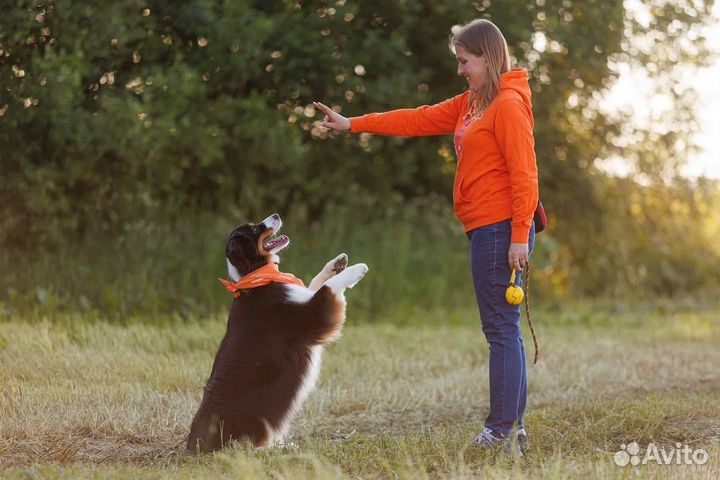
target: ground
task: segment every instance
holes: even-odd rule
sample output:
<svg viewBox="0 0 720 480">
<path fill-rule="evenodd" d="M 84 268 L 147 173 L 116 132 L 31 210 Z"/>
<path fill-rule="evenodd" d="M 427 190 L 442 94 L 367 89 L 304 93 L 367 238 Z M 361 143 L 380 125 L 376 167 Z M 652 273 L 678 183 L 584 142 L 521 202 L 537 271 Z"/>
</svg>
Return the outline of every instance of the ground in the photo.
<svg viewBox="0 0 720 480">
<path fill-rule="evenodd" d="M 0 466 L 3 478 L 579 478 L 635 478 L 638 474 L 661 478 L 720 478 L 720 311 L 687 310 L 616 312 L 568 307 L 561 312 L 539 311 L 534 315 L 541 348 L 539 364 L 529 366 L 529 402 L 526 422 L 533 447 L 524 459 L 491 455 L 469 447 L 487 411 L 487 345 L 472 310 L 454 325 L 395 326 L 386 324 L 356 324 L 364 320 L 350 316 L 342 338 L 325 350 L 320 380 L 293 426 L 295 450 L 254 451 L 237 444 L 221 453 L 193 458 L 183 456 L 184 440 L 225 326 L 223 317 L 165 322 L 163 326 L 150 326 L 151 318 L 138 318 L 124 326 L 86 320 L 81 314 L 42 319 L 13 316 L 0 325 Z M 679 445 L 709 453 L 705 465 L 615 465 L 613 455 L 635 440 L 644 452 L 650 442 L 668 453 Z M 526 346 L 531 359 L 532 343 L 526 331 Z"/>
</svg>

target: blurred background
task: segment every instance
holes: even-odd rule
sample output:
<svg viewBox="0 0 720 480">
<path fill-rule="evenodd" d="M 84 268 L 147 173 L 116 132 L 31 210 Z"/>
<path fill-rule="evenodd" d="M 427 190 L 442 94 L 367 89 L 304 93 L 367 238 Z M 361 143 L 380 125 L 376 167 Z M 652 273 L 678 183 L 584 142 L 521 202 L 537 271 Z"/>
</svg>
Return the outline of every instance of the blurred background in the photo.
<svg viewBox="0 0 720 480">
<path fill-rule="evenodd" d="M 281 268 L 309 280 L 326 261 L 342 251 L 372 267 L 368 278 L 350 294 L 357 321 L 452 322 L 474 308 L 466 239 L 452 211 L 451 192 L 455 162 L 451 137 L 405 138 L 326 133 L 311 101 L 322 101 L 349 115 L 436 103 L 465 89 L 447 45 L 451 26 L 477 18 L 489 18 L 503 30 L 516 66 L 529 69 L 532 88 L 541 197 L 550 217 L 550 228 L 540 235 L 532 258 L 531 301 L 548 308 L 569 302 L 717 304 L 720 281 L 720 64 L 718 58 L 720 8 L 711 1 L 627 1 L 579 2 L 567 0 L 441 1 L 173 1 L 117 0 L 112 2 L 0 0 L 0 317 L 80 311 L 102 320 L 124 321 L 137 315 L 173 318 L 224 311 L 231 300 L 216 278 L 225 276 L 224 245 L 233 226 L 280 212 L 293 245 L 286 251 Z"/>
</svg>

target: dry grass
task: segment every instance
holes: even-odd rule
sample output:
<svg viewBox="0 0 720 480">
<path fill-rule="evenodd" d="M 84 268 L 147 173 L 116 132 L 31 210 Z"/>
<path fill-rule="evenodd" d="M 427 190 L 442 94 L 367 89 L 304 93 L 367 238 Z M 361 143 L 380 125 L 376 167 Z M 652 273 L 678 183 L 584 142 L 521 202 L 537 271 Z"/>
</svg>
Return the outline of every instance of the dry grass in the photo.
<svg viewBox="0 0 720 480">
<path fill-rule="evenodd" d="M 224 328 L 224 319 L 218 318 L 155 328 L 138 323 L 124 327 L 84 321 L 82 317 L 65 317 L 28 324 L 17 318 L 0 326 L 0 463 L 4 476 L 15 478 L 220 478 L 448 477 L 529 478 L 633 478 L 638 471 L 659 478 L 720 478 L 720 325 L 717 312 L 631 315 L 591 314 L 579 319 L 570 315 L 537 314 L 542 351 L 540 364 L 530 367 L 530 399 L 527 422 L 534 448 L 525 459 L 497 458 L 466 448 L 480 427 L 487 405 L 487 347 L 471 310 L 465 325 L 446 327 L 349 326 L 340 341 L 327 349 L 319 385 L 293 426 L 299 451 L 274 450 L 253 452 L 238 446 L 222 453 L 195 459 L 182 456 L 183 441 Z M 673 446 L 677 441 L 708 450 L 711 460 L 704 466 L 647 466 L 618 468 L 611 460 L 622 442 Z"/>
</svg>

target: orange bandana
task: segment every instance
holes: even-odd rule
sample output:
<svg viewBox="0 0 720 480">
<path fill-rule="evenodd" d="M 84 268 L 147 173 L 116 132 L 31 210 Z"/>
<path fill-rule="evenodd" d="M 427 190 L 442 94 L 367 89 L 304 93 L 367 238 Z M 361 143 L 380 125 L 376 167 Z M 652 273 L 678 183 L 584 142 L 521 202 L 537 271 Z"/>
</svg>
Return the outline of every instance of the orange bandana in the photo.
<svg viewBox="0 0 720 480">
<path fill-rule="evenodd" d="M 292 274 L 280 272 L 275 263 L 269 263 L 253 271 L 236 282 L 220 279 L 219 280 L 228 290 L 233 293 L 235 298 L 239 297 L 243 290 L 267 285 L 273 282 L 298 285 L 304 287 L 304 283 Z"/>
</svg>

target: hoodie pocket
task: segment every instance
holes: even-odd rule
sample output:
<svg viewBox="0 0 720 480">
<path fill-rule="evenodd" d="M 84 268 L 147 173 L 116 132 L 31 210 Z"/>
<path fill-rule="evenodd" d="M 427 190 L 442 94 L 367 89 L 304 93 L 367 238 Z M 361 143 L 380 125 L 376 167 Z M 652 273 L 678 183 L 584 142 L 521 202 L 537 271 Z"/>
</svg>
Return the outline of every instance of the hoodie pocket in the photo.
<svg viewBox="0 0 720 480">
<path fill-rule="evenodd" d="M 458 177 L 454 185 L 453 197 L 455 214 L 462 224 L 463 222 L 464 224 L 472 208 L 472 204 L 468 198 L 468 192 L 464 192 L 463 190 L 467 189 L 467 180 L 463 177 Z"/>
<path fill-rule="evenodd" d="M 467 192 L 463 190 L 467 188 L 467 182 L 465 177 L 459 177 L 455 187 L 454 196 L 456 203 L 465 203 L 469 201 Z"/>
</svg>

